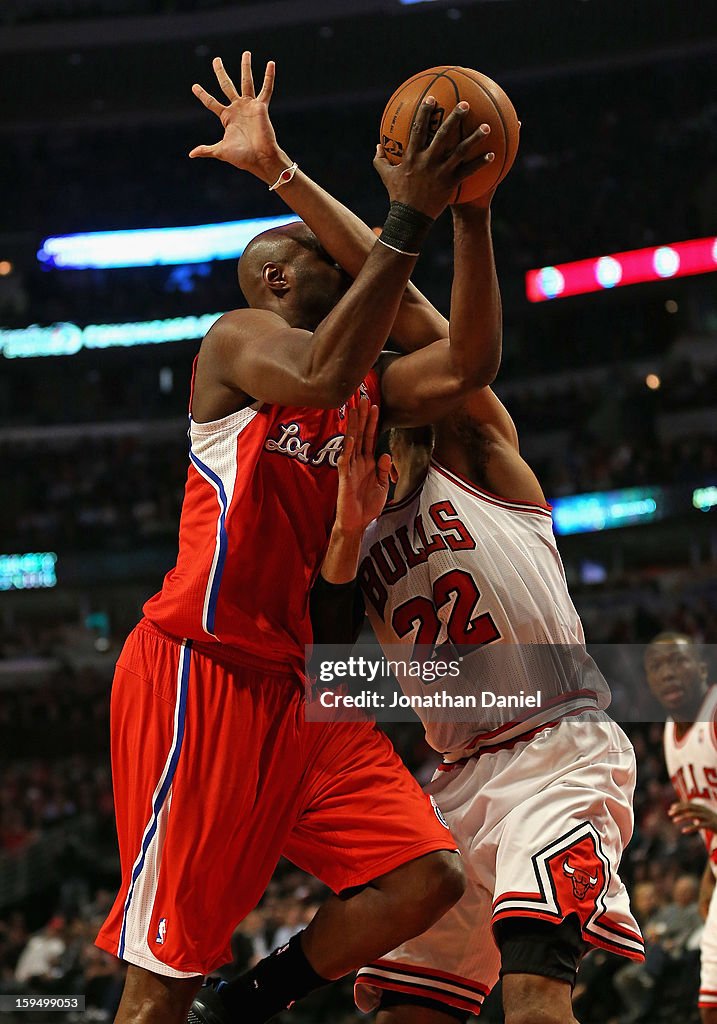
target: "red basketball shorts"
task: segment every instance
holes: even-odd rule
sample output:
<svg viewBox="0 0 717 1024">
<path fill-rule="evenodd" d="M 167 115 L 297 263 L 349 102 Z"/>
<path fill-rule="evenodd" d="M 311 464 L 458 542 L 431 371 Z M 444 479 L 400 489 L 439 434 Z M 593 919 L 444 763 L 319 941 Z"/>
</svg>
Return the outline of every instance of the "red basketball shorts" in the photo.
<svg viewBox="0 0 717 1024">
<path fill-rule="evenodd" d="M 282 854 L 338 892 L 365 883 L 431 851 L 456 848 L 449 831 L 439 821 L 430 802 L 402 764 L 387 738 L 372 723 L 305 723 L 303 689 L 295 673 L 219 662 L 166 635 L 145 620 L 130 635 L 119 659 L 113 684 L 111 714 L 112 766 L 122 877 L 121 890 L 96 942 L 98 946 L 135 965 L 163 975 L 178 977 L 206 974 L 231 959 L 230 940 L 233 930 L 259 901 Z"/>
</svg>

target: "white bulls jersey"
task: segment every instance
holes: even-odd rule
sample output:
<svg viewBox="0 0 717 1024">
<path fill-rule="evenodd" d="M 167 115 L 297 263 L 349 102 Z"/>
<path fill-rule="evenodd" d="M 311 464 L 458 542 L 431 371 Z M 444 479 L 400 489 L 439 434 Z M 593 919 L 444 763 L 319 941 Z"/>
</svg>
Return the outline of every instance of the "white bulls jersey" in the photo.
<svg viewBox="0 0 717 1024">
<path fill-rule="evenodd" d="M 388 506 L 367 531 L 358 574 L 372 626 L 383 648 L 400 646 L 405 652 L 434 650 L 441 661 L 461 654 L 461 674 L 430 681 L 398 671 L 396 675 L 404 693 L 425 699 L 430 694 L 472 695 L 478 707 L 452 709 L 443 703 L 440 712 L 413 705 L 425 725 L 428 742 L 449 761 L 526 736 L 563 717 L 606 707 L 610 700 L 607 685 L 585 649 L 582 625 L 569 595 L 564 571 L 554 538 L 550 507 L 506 500 L 480 489 L 433 460 L 422 484 L 404 500 Z"/>
<path fill-rule="evenodd" d="M 667 720 L 664 733 L 664 745 L 666 764 L 673 785 L 681 801 L 699 803 L 717 809 L 717 685 L 708 691 L 697 715 L 697 719 L 682 739 L 676 739 L 675 724 L 671 717 Z M 717 834 L 707 830 L 701 830 L 709 854 L 713 872 L 717 875 Z"/>
</svg>

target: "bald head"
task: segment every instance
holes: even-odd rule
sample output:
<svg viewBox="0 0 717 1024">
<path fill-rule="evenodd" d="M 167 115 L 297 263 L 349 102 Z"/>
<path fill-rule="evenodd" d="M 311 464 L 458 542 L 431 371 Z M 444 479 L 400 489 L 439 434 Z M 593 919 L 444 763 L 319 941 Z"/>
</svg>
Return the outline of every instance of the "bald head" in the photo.
<svg viewBox="0 0 717 1024">
<path fill-rule="evenodd" d="M 251 308 L 267 310 L 278 314 L 291 326 L 313 332 L 337 304 L 351 283 L 350 279 L 323 249 L 314 233 L 301 221 L 259 233 L 247 246 L 239 262 L 238 271 L 240 288 Z"/>
<path fill-rule="evenodd" d="M 319 253 L 320 248 L 317 238 L 303 222 L 297 222 L 267 230 L 254 237 L 247 245 L 238 263 L 238 275 L 240 287 L 248 303 L 255 308 L 265 308 L 267 296 L 267 285 L 264 279 L 264 268 L 269 264 L 273 264 L 282 269 L 293 262 L 302 249 Z"/>
</svg>

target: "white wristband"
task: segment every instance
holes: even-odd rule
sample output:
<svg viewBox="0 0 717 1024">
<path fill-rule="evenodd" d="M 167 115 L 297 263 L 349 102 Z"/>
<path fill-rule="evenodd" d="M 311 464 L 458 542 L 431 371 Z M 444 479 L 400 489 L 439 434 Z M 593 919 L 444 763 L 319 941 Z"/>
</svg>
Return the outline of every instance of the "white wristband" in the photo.
<svg viewBox="0 0 717 1024">
<path fill-rule="evenodd" d="M 377 241 L 382 243 L 386 247 L 394 251 L 394 252 L 414 258 L 419 256 L 421 254 L 418 252 L 409 252 L 400 249 L 386 242 L 379 236 L 377 236 Z"/>
<path fill-rule="evenodd" d="M 293 162 L 291 166 L 283 170 L 275 182 L 269 187 L 269 191 L 275 190 L 291 181 L 298 170 L 298 166 L 297 162 Z"/>
</svg>

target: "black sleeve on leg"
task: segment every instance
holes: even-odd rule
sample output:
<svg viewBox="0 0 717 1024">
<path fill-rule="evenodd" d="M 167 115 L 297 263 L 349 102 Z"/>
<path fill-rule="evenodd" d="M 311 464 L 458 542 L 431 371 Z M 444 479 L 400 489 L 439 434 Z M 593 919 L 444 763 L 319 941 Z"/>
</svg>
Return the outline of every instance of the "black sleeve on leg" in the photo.
<svg viewBox="0 0 717 1024">
<path fill-rule="evenodd" d="M 533 974 L 556 979 L 574 985 L 578 966 L 589 945 L 582 939 L 580 923 L 575 914 L 570 914 L 562 922 L 556 923 L 528 918 L 512 917 L 497 922 L 494 927 L 494 934 L 501 953 L 501 978 L 506 974 Z"/>
<path fill-rule="evenodd" d="M 381 996 L 380 1010 L 396 1006 L 411 1005 L 425 1007 L 445 1014 L 464 1024 L 468 1021 L 471 1015 L 469 1012 L 440 1001 L 418 996 L 410 995 L 390 990 L 383 990 Z"/>
</svg>

